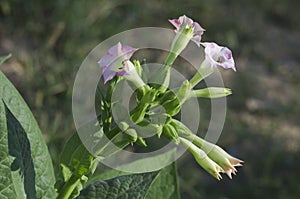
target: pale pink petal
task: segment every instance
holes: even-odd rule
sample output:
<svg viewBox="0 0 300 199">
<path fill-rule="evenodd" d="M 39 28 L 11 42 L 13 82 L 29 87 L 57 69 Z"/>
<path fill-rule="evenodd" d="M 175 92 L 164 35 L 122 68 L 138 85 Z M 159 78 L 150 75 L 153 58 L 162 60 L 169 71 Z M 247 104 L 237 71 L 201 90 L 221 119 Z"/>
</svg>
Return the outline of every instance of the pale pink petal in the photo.
<svg viewBox="0 0 300 199">
<path fill-rule="evenodd" d="M 204 42 L 200 43 L 205 47 L 205 54 L 206 60 L 213 66 L 211 67 L 215 67 L 219 66 L 222 67 L 226 69 L 230 69 L 230 68 L 236 71 L 235 64 L 232 54 L 231 50 L 226 47 L 220 46 L 215 43 L 211 42 Z"/>
<path fill-rule="evenodd" d="M 115 75 L 120 76 L 122 76 L 126 74 L 126 70 L 125 72 L 124 69 L 123 62 L 130 59 L 134 52 L 138 50 L 139 49 L 128 46 L 123 46 L 119 41 L 118 43 L 110 48 L 106 53 L 98 62 L 99 65 L 102 70 L 102 74 L 104 78 L 105 83 L 112 79 Z"/>
<path fill-rule="evenodd" d="M 191 40 L 197 44 L 199 47 L 200 45 L 201 37 L 203 33 L 205 30 L 196 22 L 189 18 L 184 15 L 182 16 L 181 16 L 177 19 L 173 19 L 168 21 L 175 27 L 175 32 L 178 32 L 186 28 L 191 28 L 193 29 L 193 33 L 192 36 L 193 36 Z"/>
<path fill-rule="evenodd" d="M 110 80 L 116 75 L 116 72 L 112 70 L 109 68 L 105 68 L 104 70 L 103 68 L 102 75 L 104 79 L 104 84 L 105 84 Z"/>
</svg>

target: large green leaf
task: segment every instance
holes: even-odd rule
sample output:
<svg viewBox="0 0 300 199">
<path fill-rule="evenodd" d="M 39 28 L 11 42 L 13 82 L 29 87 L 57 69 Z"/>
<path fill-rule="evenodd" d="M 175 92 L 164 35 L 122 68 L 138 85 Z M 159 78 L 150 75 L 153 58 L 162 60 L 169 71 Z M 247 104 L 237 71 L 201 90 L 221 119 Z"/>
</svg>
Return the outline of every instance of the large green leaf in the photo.
<svg viewBox="0 0 300 199">
<path fill-rule="evenodd" d="M 0 198 L 23 198 L 27 195 L 28 198 L 41 198 L 48 199 L 57 197 L 54 187 L 55 179 L 53 169 L 52 162 L 42 135 L 40 130 L 30 110 L 18 92 L 0 70 L 0 99 L 1 103 L 0 120 L 0 171 L 1 175 L 0 180 Z"/>
<path fill-rule="evenodd" d="M 131 162 L 127 164 L 123 165 L 120 166 L 115 169 L 106 170 L 104 171 L 100 171 L 95 175 L 90 178 L 87 183 L 88 184 L 98 181 L 111 179 L 121 175 L 127 175 L 132 174 L 128 171 L 139 171 L 142 166 L 144 171 L 153 171 L 154 168 L 160 168 L 162 164 L 163 165 L 167 165 L 170 162 L 174 160 L 174 156 L 176 155 L 176 149 L 173 149 L 169 151 L 168 152 L 151 157 L 149 157 Z"/>
<path fill-rule="evenodd" d="M 107 181 L 98 181 L 90 185 L 83 190 L 78 198 L 79 199 L 97 199 L 101 198 L 112 199 L 144 199 L 151 184 L 155 178 L 158 172 L 148 172 L 150 173 L 137 174 L 121 176 Z"/>
<path fill-rule="evenodd" d="M 175 163 L 173 163 L 168 166 L 160 170 L 153 181 L 151 185 L 147 191 L 147 193 L 144 198 L 149 199 L 165 198 L 168 199 L 180 199 L 178 180 L 177 172 Z M 159 155 L 152 157 L 141 159 L 122 166 L 117 169 L 113 169 L 103 172 L 99 173 L 99 174 L 92 177 L 88 180 L 87 184 L 92 184 L 100 181 L 107 180 L 123 175 L 130 175 L 130 173 L 124 171 L 133 171 L 141 166 L 147 169 L 151 163 L 153 166 L 160 166 L 156 164 L 164 164 L 169 161 L 174 159 L 175 154 L 177 150 L 170 150 L 169 152 Z"/>
<path fill-rule="evenodd" d="M 179 199 L 180 197 L 179 187 L 176 163 L 172 163 L 172 164 L 166 167 L 159 172 L 147 193 L 145 199 L 156 199 L 160 198 L 173 199 Z"/>
</svg>

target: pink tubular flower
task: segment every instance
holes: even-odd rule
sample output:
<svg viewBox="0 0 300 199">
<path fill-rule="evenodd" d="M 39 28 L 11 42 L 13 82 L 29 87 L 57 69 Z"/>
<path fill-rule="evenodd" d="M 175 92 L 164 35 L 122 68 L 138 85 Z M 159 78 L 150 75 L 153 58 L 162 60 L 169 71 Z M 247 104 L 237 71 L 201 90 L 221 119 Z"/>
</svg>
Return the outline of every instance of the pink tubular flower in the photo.
<svg viewBox="0 0 300 199">
<path fill-rule="evenodd" d="M 232 54 L 231 50 L 226 47 L 220 46 L 213 42 L 204 42 L 200 43 L 205 47 L 205 57 L 208 62 L 214 67 L 220 66 L 226 69 L 232 68 L 235 72 L 236 71 L 235 64 Z"/>
<path fill-rule="evenodd" d="M 124 76 L 128 71 L 127 72 L 127 67 L 124 66 L 124 62 L 130 59 L 134 52 L 138 50 L 139 49 L 128 46 L 122 46 L 120 42 L 114 46 L 110 48 L 107 52 L 98 62 L 99 65 L 102 70 L 102 74 L 104 79 L 104 83 L 106 83 L 110 80 L 115 76 Z"/>
<path fill-rule="evenodd" d="M 184 16 L 180 16 L 179 19 L 168 20 L 176 28 L 175 32 L 181 32 L 185 30 L 192 30 L 187 32 L 193 33 L 192 34 L 192 36 L 191 40 L 195 42 L 199 47 L 200 45 L 201 37 L 205 29 L 204 29 L 196 22 L 195 22 L 191 19 L 190 18 L 183 15 Z"/>
</svg>

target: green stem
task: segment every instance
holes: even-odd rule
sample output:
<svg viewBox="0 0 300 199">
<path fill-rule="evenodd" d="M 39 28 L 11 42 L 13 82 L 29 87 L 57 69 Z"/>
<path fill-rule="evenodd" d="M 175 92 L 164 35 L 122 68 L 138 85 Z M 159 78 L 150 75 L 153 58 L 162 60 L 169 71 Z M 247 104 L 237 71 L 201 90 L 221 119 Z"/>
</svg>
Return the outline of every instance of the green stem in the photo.
<svg viewBox="0 0 300 199">
<path fill-rule="evenodd" d="M 170 79 L 170 68 L 174 62 L 178 55 L 173 52 L 169 52 L 169 53 L 164 63 L 164 65 L 162 69 L 160 71 L 157 77 L 157 81 L 154 82 L 161 84 L 158 89 L 159 90 L 162 92 L 163 92 L 169 87 Z"/>
<path fill-rule="evenodd" d="M 165 61 L 165 64 L 164 64 L 166 68 L 169 68 L 173 63 L 176 59 L 178 55 L 173 52 L 169 52 L 168 56 Z"/>
<path fill-rule="evenodd" d="M 69 199 L 72 193 L 77 186 L 80 182 L 80 178 L 77 176 L 72 175 L 70 179 L 68 181 L 62 188 L 59 192 L 59 194 L 57 198 L 58 199 Z"/>
<path fill-rule="evenodd" d="M 190 81 L 191 89 L 194 87 L 201 81 L 208 76 L 213 73 L 213 69 L 209 63 L 205 60 L 203 62 L 195 74 Z"/>
<path fill-rule="evenodd" d="M 201 75 L 199 71 L 197 71 L 195 75 L 194 75 L 190 81 L 191 88 L 195 87 L 202 79 L 203 79 L 205 78 Z"/>
</svg>

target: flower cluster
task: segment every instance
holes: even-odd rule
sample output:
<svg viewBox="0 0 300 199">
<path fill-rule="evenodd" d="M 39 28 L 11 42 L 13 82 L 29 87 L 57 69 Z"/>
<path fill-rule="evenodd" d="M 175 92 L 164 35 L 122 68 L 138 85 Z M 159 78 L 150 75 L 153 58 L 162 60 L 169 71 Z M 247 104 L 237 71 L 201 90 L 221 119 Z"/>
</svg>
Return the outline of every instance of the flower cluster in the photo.
<svg viewBox="0 0 300 199">
<path fill-rule="evenodd" d="M 119 42 L 108 50 L 106 54 L 100 59 L 98 63 L 101 69 L 104 82 L 109 88 L 113 88 L 116 83 L 122 78 L 130 82 L 137 88 L 136 99 L 137 105 L 130 113 L 130 119 L 137 125 L 148 125 L 152 126 L 158 137 L 162 136 L 178 144 L 183 144 L 193 155 L 198 164 L 204 168 L 209 173 L 219 180 L 222 178 L 220 173 L 226 173 L 230 179 L 237 171 L 235 167 L 242 166 L 243 161 L 233 157 L 218 146 L 208 142 L 192 133 L 183 123 L 173 118 L 181 109 L 182 104 L 191 97 L 197 97 L 214 98 L 223 97 L 231 94 L 231 90 L 226 88 L 211 87 L 197 90 L 193 89 L 201 80 L 213 73 L 215 67 L 221 67 L 236 71 L 234 60 L 230 49 L 219 45 L 213 42 L 201 42 L 202 36 L 205 30 L 196 22 L 184 15 L 176 19 L 169 20 L 171 24 L 175 27 L 175 36 L 171 45 L 169 54 L 164 64 L 163 78 L 164 88 L 168 88 L 169 78 L 169 70 L 176 58 L 186 47 L 190 40 L 195 42 L 198 47 L 204 46 L 205 58 L 195 75 L 189 80 L 185 80 L 179 88 L 174 93 L 173 91 L 145 83 L 142 78 L 143 70 L 138 60 L 131 61 L 131 56 L 139 49 L 132 47 L 123 45 Z M 103 130 L 108 134 L 127 134 L 122 141 L 123 147 L 130 143 L 136 143 L 147 147 L 146 141 L 140 136 L 139 131 L 124 121 L 120 128 L 116 128 L 112 130 L 109 128 Z M 155 112 L 160 105 L 165 109 L 165 113 Z M 105 122 L 111 124 L 113 121 L 106 119 Z M 105 114 L 110 111 L 108 105 L 108 111 L 106 110 Z M 157 119 L 161 117 L 166 119 Z M 109 103 L 105 101 L 103 104 Z"/>
</svg>

